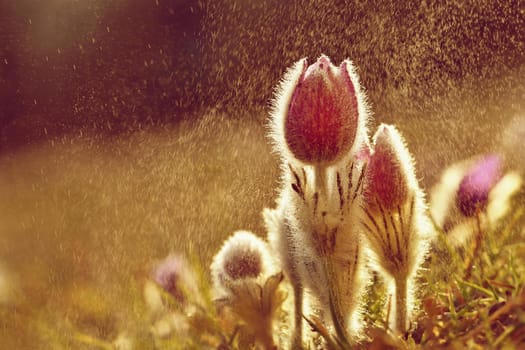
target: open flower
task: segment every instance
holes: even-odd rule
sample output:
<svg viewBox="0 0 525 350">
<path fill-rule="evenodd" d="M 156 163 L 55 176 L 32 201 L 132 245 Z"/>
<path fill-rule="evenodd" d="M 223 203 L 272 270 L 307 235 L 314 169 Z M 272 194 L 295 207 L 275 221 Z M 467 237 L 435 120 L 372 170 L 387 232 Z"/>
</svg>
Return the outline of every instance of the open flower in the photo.
<svg viewBox="0 0 525 350">
<path fill-rule="evenodd" d="M 365 208 L 362 222 L 370 248 L 375 258 L 376 268 L 381 272 L 391 286 L 395 299 L 392 317 L 389 321 L 392 329 L 402 333 L 406 331 L 414 308 L 413 289 L 414 278 L 428 250 L 429 240 L 432 236 L 431 226 L 427 216 L 423 192 L 419 186 L 415 174 L 412 159 L 401 136 L 395 127 L 383 124 L 378 129 L 374 137 L 373 149 L 366 172 L 365 193 Z"/>
<path fill-rule="evenodd" d="M 488 203 L 489 193 L 498 181 L 502 178 L 503 174 L 502 168 L 503 164 L 502 159 L 497 155 L 489 155 L 480 160 L 471 168 L 467 171 L 459 185 L 457 193 L 457 204 L 462 213 L 466 216 L 473 216 L 477 210 L 481 210 L 485 209 Z"/>
<path fill-rule="evenodd" d="M 330 165 L 347 156 L 356 143 L 356 139 L 362 138 L 362 132 L 367 120 L 367 114 L 363 96 L 360 90 L 358 79 L 351 62 L 346 59 L 337 67 L 332 64 L 327 56 L 322 55 L 315 63 L 309 66 L 306 59 L 300 60 L 287 74 L 280 87 L 275 102 L 272 120 L 272 131 L 275 143 L 279 151 L 287 158 L 293 158 L 305 164 L 316 165 Z"/>
<path fill-rule="evenodd" d="M 510 211 L 510 200 L 518 191 L 522 184 L 522 177 L 516 172 L 512 171 L 504 172 L 503 158 L 497 154 L 487 154 L 460 161 L 449 166 L 443 173 L 439 181 L 433 188 L 431 194 L 430 207 L 431 215 L 438 226 L 446 232 L 449 243 L 455 246 L 460 246 L 467 242 L 480 228 L 483 232 L 488 227 L 492 227 Z"/>
</svg>

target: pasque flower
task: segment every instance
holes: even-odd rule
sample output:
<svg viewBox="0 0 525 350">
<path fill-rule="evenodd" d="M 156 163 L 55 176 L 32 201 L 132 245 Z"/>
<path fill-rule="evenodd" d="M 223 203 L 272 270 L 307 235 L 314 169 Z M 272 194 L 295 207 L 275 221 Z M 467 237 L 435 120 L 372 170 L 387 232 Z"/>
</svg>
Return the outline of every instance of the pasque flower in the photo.
<svg viewBox="0 0 525 350">
<path fill-rule="evenodd" d="M 314 165 L 330 165 L 347 156 L 356 143 L 356 139 L 361 138 L 366 131 L 367 113 L 363 95 L 360 90 L 357 76 L 351 62 L 346 59 L 337 67 L 332 64 L 327 56 L 322 55 L 314 64 L 308 65 L 307 59 L 300 60 L 289 70 L 279 88 L 274 105 L 272 120 L 272 133 L 277 149 L 287 158 L 294 158 L 305 164 Z"/>
<path fill-rule="evenodd" d="M 237 231 L 227 240 L 214 258 L 211 267 L 216 299 L 219 305 L 230 308 L 234 314 L 238 315 L 245 325 L 247 330 L 264 349 L 274 349 L 274 316 L 284 300 L 285 296 L 280 289 L 280 284 L 283 278 L 282 273 L 278 272 L 273 259 L 270 255 L 266 243 L 249 231 Z"/>
<path fill-rule="evenodd" d="M 184 309 L 190 306 L 190 304 L 201 303 L 202 299 L 195 276 L 195 272 L 183 255 L 177 254 L 171 254 L 155 264 L 150 272 L 149 278 L 144 285 L 144 294 L 146 301 L 153 313 L 162 313 L 171 308 L 170 305 L 174 302 L 178 309 Z"/>
<path fill-rule="evenodd" d="M 519 190 L 522 184 L 522 177 L 515 171 L 504 171 L 505 167 L 503 157 L 498 154 L 494 153 L 476 156 L 450 165 L 443 173 L 439 181 L 433 188 L 431 194 L 430 207 L 431 215 L 438 226 L 446 232 L 449 243 L 455 246 L 461 246 L 468 242 L 480 228 L 484 232 L 488 227 L 492 227 L 510 211 L 510 200 Z"/>
<path fill-rule="evenodd" d="M 159 337 L 167 337 L 174 334 L 183 335 L 188 331 L 189 324 L 188 319 L 189 315 L 194 315 L 198 305 L 204 305 L 204 299 L 201 293 L 196 277 L 195 271 L 183 255 L 173 253 L 169 255 L 155 264 L 150 272 L 149 279 L 145 282 L 143 291 L 146 304 L 148 305 L 151 315 L 155 321 L 152 327 L 152 332 Z"/>
<path fill-rule="evenodd" d="M 214 285 L 220 289 L 228 289 L 232 284 L 249 279 L 260 281 L 271 274 L 276 272 L 272 259 L 269 255 L 266 243 L 252 233 L 247 231 L 236 231 L 232 236 L 225 241 L 222 247 L 216 255 L 211 265 L 211 268 Z"/>
<path fill-rule="evenodd" d="M 353 144 L 357 128 L 358 115 L 356 94 L 346 67 L 347 63 L 343 62 L 338 68 L 334 67 L 326 56 L 321 56 L 318 61 L 302 72 L 299 82 L 292 96 L 285 122 L 285 139 L 290 150 L 298 159 L 306 163 L 329 163 L 336 160 L 349 151 Z"/>
<path fill-rule="evenodd" d="M 495 228 L 510 211 L 512 197 L 520 190 L 523 180 L 519 173 L 512 171 L 504 172 L 504 158 L 499 154 L 495 153 L 477 156 L 452 164 L 444 171 L 439 181 L 431 191 L 430 212 L 436 224 L 446 235 L 446 241 L 451 247 L 458 248 L 464 258 L 464 278 L 468 279 L 475 270 L 483 271 L 483 262 L 481 253 L 486 240 L 485 235 L 491 228 Z"/>
<path fill-rule="evenodd" d="M 364 213 L 362 224 L 366 233 L 366 237 L 373 255 L 376 268 L 384 275 L 391 286 L 395 299 L 395 309 L 389 322 L 392 329 L 402 333 L 406 331 L 414 305 L 412 296 L 414 278 L 429 248 L 429 240 L 432 236 L 431 226 L 427 216 L 423 192 L 419 186 L 415 174 L 412 159 L 401 136 L 395 127 L 382 124 L 374 136 L 373 149 L 366 171 Z"/>
<path fill-rule="evenodd" d="M 186 276 L 188 267 L 185 259 L 177 255 L 170 255 L 163 260 L 158 264 L 154 268 L 151 275 L 154 282 L 170 294 L 178 301 L 183 302 L 185 298 L 183 290 Z"/>
<path fill-rule="evenodd" d="M 492 189 L 499 181 L 503 176 L 503 161 L 498 155 L 492 154 L 481 159 L 467 171 L 459 185 L 456 199 L 458 207 L 465 216 L 473 216 L 477 210 L 481 210 L 485 209 L 488 203 L 489 194 Z"/>
<path fill-rule="evenodd" d="M 274 250 L 279 254 L 286 274 L 294 288 L 296 329 L 295 338 L 301 329 L 302 311 L 318 309 L 324 310 L 322 317 L 330 324 L 342 340 L 355 340 L 359 330 L 359 311 L 360 297 L 366 282 L 357 212 L 361 210 L 364 168 L 368 152 L 367 131 L 366 127 L 368 116 L 364 95 L 361 91 L 358 78 L 351 62 L 347 60 L 335 67 L 326 56 L 322 56 L 309 67 L 306 59 L 300 60 L 287 74 L 278 90 L 271 121 L 271 130 L 275 146 L 282 159 L 282 187 L 275 212 L 265 212 L 266 220 Z M 303 310 L 303 289 L 314 298 L 307 299 Z"/>
</svg>

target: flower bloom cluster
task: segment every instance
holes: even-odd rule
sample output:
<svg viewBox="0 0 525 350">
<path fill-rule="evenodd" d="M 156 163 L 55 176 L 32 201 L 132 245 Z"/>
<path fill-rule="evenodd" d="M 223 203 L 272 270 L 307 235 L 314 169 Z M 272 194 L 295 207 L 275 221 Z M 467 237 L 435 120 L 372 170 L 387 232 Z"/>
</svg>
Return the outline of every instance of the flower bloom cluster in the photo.
<svg viewBox="0 0 525 350">
<path fill-rule="evenodd" d="M 281 160 L 281 186 L 275 209 L 264 209 L 264 218 L 268 232 L 268 244 L 255 236 L 237 233 L 226 242 L 211 266 L 219 297 L 227 295 L 233 308 L 240 297 L 234 285 L 255 283 L 264 288 L 275 271 L 274 260 L 285 276 L 293 295 L 293 329 L 289 342 L 291 349 L 312 345 L 305 319 L 318 319 L 335 333 L 340 344 L 351 344 L 361 340 L 363 324 L 362 318 L 364 297 L 371 272 L 376 270 L 390 287 L 393 304 L 386 313 L 390 313 L 389 326 L 395 333 L 404 334 L 409 326 L 415 309 L 415 277 L 428 251 L 432 233 L 427 215 L 424 194 L 417 181 L 412 158 L 399 131 L 394 126 L 380 125 L 371 142 L 368 135 L 369 110 L 352 61 L 345 60 L 338 66 L 333 65 L 328 57 L 323 55 L 310 66 L 305 58 L 297 62 L 286 74 L 278 89 L 270 122 L 271 135 L 275 149 Z M 261 343 L 274 344 L 261 335 Z M 269 274 L 266 265 L 273 266 Z"/>
</svg>

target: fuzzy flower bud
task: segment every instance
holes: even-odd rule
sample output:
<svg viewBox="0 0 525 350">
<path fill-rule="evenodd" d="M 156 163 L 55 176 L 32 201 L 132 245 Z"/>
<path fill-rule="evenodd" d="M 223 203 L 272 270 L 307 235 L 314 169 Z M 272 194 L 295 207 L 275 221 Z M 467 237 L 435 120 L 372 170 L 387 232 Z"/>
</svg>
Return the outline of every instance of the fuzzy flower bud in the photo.
<svg viewBox="0 0 525 350">
<path fill-rule="evenodd" d="M 502 159 L 497 155 L 493 154 L 487 156 L 480 160 L 466 173 L 461 182 L 458 189 L 456 198 L 458 207 L 465 216 L 474 216 L 477 210 L 487 207 L 490 192 L 503 176 Z"/>
<path fill-rule="evenodd" d="M 395 142 L 392 129 L 386 125 L 382 125 L 376 134 L 375 139 L 374 152 L 369 161 L 367 172 L 367 188 L 365 196 L 368 207 L 375 207 L 379 204 L 386 209 L 393 209 L 407 201 L 408 192 L 406 174 L 396 148 Z"/>
<path fill-rule="evenodd" d="M 351 62 L 347 60 L 343 61 L 338 67 L 332 64 L 327 56 L 322 55 L 314 64 L 308 66 L 306 59 L 301 60 L 288 73 L 280 87 L 276 101 L 273 116 L 272 125 L 275 142 L 280 151 L 288 158 L 293 158 L 305 164 L 326 166 L 333 164 L 345 157 L 352 150 L 357 138 L 361 140 L 361 134 L 366 133 L 365 126 L 367 117 L 366 108 L 360 92 L 358 79 Z"/>
<path fill-rule="evenodd" d="M 245 231 L 236 231 L 225 243 L 214 259 L 211 266 L 214 282 L 218 286 L 227 287 L 228 284 L 247 279 L 257 279 L 263 276 L 267 276 L 268 270 L 272 268 L 271 259 L 267 250 L 266 243 L 252 233 Z"/>
<path fill-rule="evenodd" d="M 333 65 L 327 57 L 323 55 L 314 63 L 309 66 L 306 59 L 300 60 L 287 73 L 277 90 L 270 126 L 275 148 L 280 153 L 282 160 L 282 189 L 278 203 L 277 214 L 268 217 L 271 228 L 271 241 L 291 282 L 294 294 L 294 348 L 299 347 L 303 337 L 303 318 L 306 313 L 321 309 L 330 310 L 320 317 L 335 330 L 341 341 L 355 342 L 361 335 L 361 294 L 368 280 L 363 268 L 364 261 L 362 251 L 357 212 L 361 211 L 364 171 L 364 165 L 369 156 L 367 127 L 368 113 L 364 95 L 361 91 L 358 77 L 351 61 L 345 60 L 338 66 Z"/>
<path fill-rule="evenodd" d="M 365 199 L 364 217 L 362 223 L 378 271 L 381 272 L 390 286 L 394 301 L 389 322 L 391 328 L 401 333 L 405 333 L 414 309 L 413 288 L 417 271 L 420 267 L 429 248 L 429 241 L 432 237 L 431 225 L 427 215 L 423 192 L 420 188 L 416 178 L 412 159 L 401 135 L 393 126 L 381 125 L 374 136 L 373 152 L 370 156 L 366 174 Z"/>
<path fill-rule="evenodd" d="M 346 70 L 346 61 L 338 67 L 333 66 L 326 56 L 321 56 L 317 62 L 310 66 L 304 71 L 292 97 L 285 123 L 285 136 L 288 147 L 297 158 L 306 163 L 329 163 L 336 160 L 349 151 L 352 146 L 356 134 L 358 113 L 357 108 L 357 101 L 353 84 Z"/>
<path fill-rule="evenodd" d="M 275 329 L 274 319 L 285 298 L 284 294 L 280 289 L 280 285 L 283 279 L 283 274 L 275 271 L 273 260 L 269 254 L 267 244 L 251 232 L 243 231 L 237 231 L 226 241 L 213 260 L 211 267 L 212 275 L 218 304 L 227 307 L 244 322 L 249 332 L 254 338 L 256 343 L 262 345 L 264 349 L 275 349 L 273 336 Z M 253 348 L 248 344 L 243 344 L 241 348 Z"/>
</svg>

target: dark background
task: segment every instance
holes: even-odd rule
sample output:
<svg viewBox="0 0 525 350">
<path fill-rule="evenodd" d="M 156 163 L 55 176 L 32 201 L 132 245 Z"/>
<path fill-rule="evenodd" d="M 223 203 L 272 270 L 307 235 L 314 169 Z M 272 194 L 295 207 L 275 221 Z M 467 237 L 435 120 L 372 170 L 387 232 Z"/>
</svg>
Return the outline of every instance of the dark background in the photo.
<svg viewBox="0 0 525 350">
<path fill-rule="evenodd" d="M 287 67 L 305 55 L 313 60 L 325 52 L 335 63 L 350 57 L 356 64 L 377 120 L 398 123 L 430 123 L 432 131 L 448 131 L 447 142 L 453 147 L 465 142 L 475 145 L 487 124 L 502 125 L 507 119 L 524 111 L 525 9 L 520 1 L 358 1 L 348 2 L 326 1 L 293 1 L 227 0 L 205 1 L 179 0 L 46 0 L 0 0 L 0 148 L 9 149 L 56 135 L 81 129 L 109 135 L 153 124 L 172 124 L 211 109 L 225 112 L 233 117 L 264 118 L 274 87 Z M 410 140 L 414 132 L 406 131 Z"/>
</svg>

